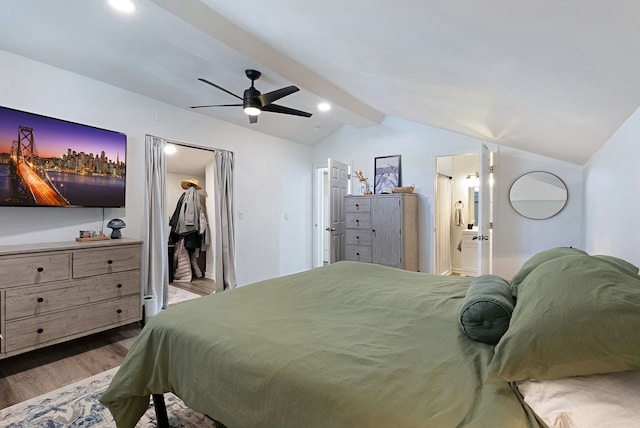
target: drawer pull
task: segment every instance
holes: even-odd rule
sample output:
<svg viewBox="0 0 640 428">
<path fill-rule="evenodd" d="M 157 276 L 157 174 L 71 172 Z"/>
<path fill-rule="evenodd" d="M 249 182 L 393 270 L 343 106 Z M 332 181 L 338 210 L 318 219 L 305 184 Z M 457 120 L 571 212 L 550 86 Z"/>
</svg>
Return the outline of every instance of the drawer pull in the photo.
<svg viewBox="0 0 640 428">
<path fill-rule="evenodd" d="M 43 272 L 44 270 L 44 268 L 42 267 L 38 267 L 37 270 L 37 272 Z"/>
<path fill-rule="evenodd" d="M 118 314 L 122 313 L 122 311 L 123 310 L 119 309 L 117 311 Z"/>
<path fill-rule="evenodd" d="M 355 207 L 358 208 L 359 206 L 358 202 L 357 204 L 356 202 Z"/>
<path fill-rule="evenodd" d="M 360 256 L 360 253 L 358 252 L 355 254 L 358 256 Z"/>
<path fill-rule="evenodd" d="M 37 302 L 40 303 L 44 302 L 44 298 L 40 297 L 38 299 L 37 297 Z"/>
<path fill-rule="evenodd" d="M 356 239 L 359 240 L 360 239 L 359 236 L 356 236 Z"/>
<path fill-rule="evenodd" d="M 114 262 L 112 260 L 108 260 L 107 262 L 108 264 L 112 264 Z"/>
<path fill-rule="evenodd" d="M 359 223 L 359 219 L 354 220 L 357 222 L 355 223 Z"/>
<path fill-rule="evenodd" d="M 119 285 L 118 283 L 116 287 L 118 288 L 122 288 L 122 284 L 119 283 Z"/>
<path fill-rule="evenodd" d="M 37 331 L 38 334 L 40 334 L 44 332 L 45 331 L 41 328 L 38 328 Z"/>
</svg>

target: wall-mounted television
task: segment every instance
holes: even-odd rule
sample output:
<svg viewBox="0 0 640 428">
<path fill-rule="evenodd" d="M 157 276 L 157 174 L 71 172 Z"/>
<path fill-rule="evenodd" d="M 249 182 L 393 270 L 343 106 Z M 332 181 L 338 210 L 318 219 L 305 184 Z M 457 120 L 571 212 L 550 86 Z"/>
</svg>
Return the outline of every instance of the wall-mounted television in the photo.
<svg viewBox="0 0 640 428">
<path fill-rule="evenodd" d="M 0 107 L 0 206 L 94 207 L 113 208 L 125 207 L 126 153 L 126 134 L 4 107 Z"/>
</svg>

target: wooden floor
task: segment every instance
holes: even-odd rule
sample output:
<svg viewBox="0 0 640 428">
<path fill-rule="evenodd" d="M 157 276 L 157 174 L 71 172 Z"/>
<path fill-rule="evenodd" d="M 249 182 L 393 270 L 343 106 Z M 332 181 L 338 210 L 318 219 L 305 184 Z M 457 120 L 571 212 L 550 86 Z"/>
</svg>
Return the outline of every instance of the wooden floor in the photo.
<svg viewBox="0 0 640 428">
<path fill-rule="evenodd" d="M 123 359 L 141 330 L 139 323 L 134 323 L 104 332 L 0 360 L 0 409 L 51 391 L 118 366 L 122 363 Z M 213 293 L 213 280 L 197 279 L 190 283 L 176 283 L 172 285 L 200 295 L 207 295 Z"/>
</svg>

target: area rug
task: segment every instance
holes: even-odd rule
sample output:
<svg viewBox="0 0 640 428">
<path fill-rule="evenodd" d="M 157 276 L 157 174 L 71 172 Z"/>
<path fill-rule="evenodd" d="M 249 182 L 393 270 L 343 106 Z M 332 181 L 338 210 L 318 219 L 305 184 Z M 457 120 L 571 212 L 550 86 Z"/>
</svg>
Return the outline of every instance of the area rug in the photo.
<svg viewBox="0 0 640 428">
<path fill-rule="evenodd" d="M 171 305 L 196 298 L 201 297 L 200 295 L 193 293 L 171 285 L 169 285 L 168 300 L 168 304 Z"/>
<path fill-rule="evenodd" d="M 114 428 L 115 423 L 108 409 L 101 404 L 98 400 L 107 387 L 118 367 L 51 392 L 0 410 L 0 425 L 4 428 Z M 174 428 L 186 428 L 215 427 L 214 422 L 202 415 L 186 407 L 182 401 L 173 394 L 167 393 L 165 399 L 170 426 Z M 150 407 L 135 427 L 140 428 L 153 428 L 157 427 L 155 411 L 150 401 Z"/>
</svg>

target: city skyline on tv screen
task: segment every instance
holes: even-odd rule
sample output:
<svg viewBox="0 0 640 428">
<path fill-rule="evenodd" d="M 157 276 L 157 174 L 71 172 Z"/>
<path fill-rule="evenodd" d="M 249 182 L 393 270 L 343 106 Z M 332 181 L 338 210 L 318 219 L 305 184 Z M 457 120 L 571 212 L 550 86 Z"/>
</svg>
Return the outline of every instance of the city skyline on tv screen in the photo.
<svg viewBox="0 0 640 428">
<path fill-rule="evenodd" d="M 126 159 L 126 134 L 4 107 L 0 107 L 0 206 L 61 206 L 84 207 L 123 207 L 125 203 Z"/>
</svg>

